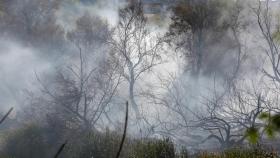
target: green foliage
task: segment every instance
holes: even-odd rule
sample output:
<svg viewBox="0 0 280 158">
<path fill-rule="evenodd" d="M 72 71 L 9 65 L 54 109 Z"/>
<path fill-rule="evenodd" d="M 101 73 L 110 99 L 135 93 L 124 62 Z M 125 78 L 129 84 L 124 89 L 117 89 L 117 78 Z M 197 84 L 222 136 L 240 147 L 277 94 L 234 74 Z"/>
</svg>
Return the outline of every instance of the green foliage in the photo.
<svg viewBox="0 0 280 158">
<path fill-rule="evenodd" d="M 276 133 L 280 131 L 280 114 L 276 114 L 272 115 L 269 113 L 261 113 L 259 117 L 261 120 L 265 122 L 264 131 L 269 138 L 274 138 L 276 134 Z"/>
<path fill-rule="evenodd" d="M 280 31 L 275 31 L 277 32 L 273 33 L 273 39 L 277 41 L 278 42 L 280 42 Z"/>
<path fill-rule="evenodd" d="M 270 119 L 269 118 L 269 113 L 263 112 L 259 115 L 259 119 L 264 120 Z"/>
<path fill-rule="evenodd" d="M 274 138 L 275 136 L 275 132 L 274 127 L 270 124 L 266 126 L 264 130 L 265 134 L 270 138 Z"/>
<path fill-rule="evenodd" d="M 254 127 L 251 127 L 247 129 L 245 135 L 249 141 L 250 142 L 253 144 L 256 144 L 258 142 L 259 138 L 259 133 L 258 129 Z"/>
<path fill-rule="evenodd" d="M 280 129 L 280 114 L 275 114 L 277 115 L 273 115 L 271 118 L 271 122 L 273 125 L 275 129 L 275 130 L 279 131 Z"/>
<path fill-rule="evenodd" d="M 260 137 L 260 133 L 259 135 L 261 129 L 265 132 L 266 136 L 272 139 L 273 138 L 274 138 L 278 131 L 279 133 L 280 129 L 280 114 L 275 114 L 273 115 L 267 112 L 262 112 L 264 113 L 259 114 L 258 118 L 264 122 L 266 124 L 262 127 L 264 128 L 259 128 L 252 127 L 246 130 L 245 136 L 246 136 L 250 143 L 255 144 L 257 143 Z"/>
</svg>

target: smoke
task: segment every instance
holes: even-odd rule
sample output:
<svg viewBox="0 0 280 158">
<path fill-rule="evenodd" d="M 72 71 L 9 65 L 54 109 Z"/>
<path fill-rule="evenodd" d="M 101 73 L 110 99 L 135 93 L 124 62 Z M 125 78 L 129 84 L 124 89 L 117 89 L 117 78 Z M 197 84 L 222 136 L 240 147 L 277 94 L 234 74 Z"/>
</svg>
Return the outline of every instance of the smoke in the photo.
<svg viewBox="0 0 280 158">
<path fill-rule="evenodd" d="M 63 41 L 63 39 L 58 39 L 62 41 L 57 41 L 56 45 L 49 44 L 53 42 L 51 38 L 41 42 L 38 46 L 35 40 L 31 45 L 28 37 L 20 36 L 25 30 L 23 25 L 21 32 L 13 32 L 16 31 L 13 27 L 7 27 L 0 32 L 4 36 L 0 40 L 0 80 L 2 84 L 0 86 L 0 109 L 2 110 L 10 107 L 15 106 L 20 108 L 25 95 L 25 90 L 32 91 L 36 91 L 40 86 L 35 76 L 36 72 L 40 77 L 40 74 L 52 74 L 58 66 L 71 63 L 77 55 L 78 49 L 71 43 Z M 100 17 L 107 21 L 112 25 L 116 23 L 117 19 L 118 2 L 108 1 L 106 4 L 105 1 L 98 1 L 93 4 L 75 3 L 67 1 L 62 3 L 58 10 L 55 10 L 56 22 L 66 32 L 75 29 L 76 25 L 75 21 L 86 13 L 91 15 Z M 9 11 L 15 16 L 20 16 L 27 11 L 28 8 L 24 8 L 29 1 L 13 1 L 5 4 L 9 7 L 13 7 Z M 40 40 L 44 38 L 39 35 L 33 34 L 29 34 L 26 31 L 26 36 L 38 36 Z M 34 14 L 34 23 L 39 19 Z M 37 28 L 31 24 L 27 24 L 34 29 Z M 42 3 L 30 1 L 33 4 L 40 4 Z M 16 21 L 12 21 L 15 25 L 19 25 Z M 9 20 L 6 16 L 5 23 Z M 97 63 L 98 58 L 93 60 Z M 31 13 L 29 19 L 32 20 Z M 21 20 L 25 20 L 23 16 Z M 59 46 L 58 42 L 62 43 Z M 39 21 L 45 20 L 43 18 Z M 22 22 L 28 22 L 27 20 Z M 42 35 L 44 35 L 42 31 Z"/>
<path fill-rule="evenodd" d="M 203 105 L 204 99 L 213 97 L 213 89 L 222 94 L 224 90 L 224 77 L 233 72 L 237 62 L 236 58 L 237 56 L 236 49 L 227 49 L 235 46 L 232 42 L 232 34 L 227 33 L 227 35 L 218 39 L 218 43 L 212 44 L 211 42 L 207 47 L 207 52 L 213 52 L 205 57 L 203 74 L 198 79 L 183 71 L 186 62 L 180 53 L 172 51 L 175 48 L 166 47 L 167 51 L 162 56 L 164 63 L 156 67 L 153 71 L 146 74 L 136 86 L 138 101 L 142 105 L 143 112 L 149 117 L 150 121 L 156 123 L 158 114 L 160 118 L 173 124 L 181 123 L 182 119 L 177 115 L 171 114 L 170 109 L 163 108 L 162 105 L 156 104 L 152 98 L 147 99 L 145 94 L 156 96 L 164 99 L 169 106 L 174 107 L 178 104 L 183 105 L 183 112 L 189 119 L 193 119 L 192 112 L 206 112 Z M 35 73 L 39 74 L 51 74 L 55 72 L 57 66 L 66 65 L 70 63 L 77 63 L 78 49 L 69 41 L 63 41 L 65 45 L 62 53 L 53 47 L 41 48 L 40 46 L 28 45 L 25 40 L 5 37 L 7 38 L 0 38 L 0 104 L 0 110 L 4 110 L 15 106 L 20 108 L 23 102 L 25 95 L 25 90 L 37 92 L 40 86 L 36 78 Z M 63 28 L 65 40 L 67 32 L 70 32 L 76 29 L 76 20 L 86 14 L 99 17 L 109 23 L 110 27 L 116 26 L 118 19 L 118 9 L 126 4 L 111 0 L 104 1 L 100 0 L 93 3 L 86 3 L 64 2 L 55 13 L 56 23 Z M 262 45 L 264 41 L 258 41 L 259 37 L 255 37 L 259 34 L 255 24 L 247 25 L 251 30 L 243 30 L 240 37 L 243 53 L 248 53 L 245 57 L 250 56 L 242 66 L 240 77 L 250 79 L 255 78 L 254 74 L 263 61 L 260 55 L 260 48 L 254 45 Z M 87 57 L 92 67 L 97 66 L 99 61 L 104 59 L 105 53 L 97 57 L 94 55 Z M 125 100 L 127 86 L 121 84 L 120 89 L 122 94 L 118 94 L 117 106 L 123 102 L 118 100 Z M 246 16 L 244 21 L 252 18 L 252 13 L 247 5 L 241 16 Z M 164 33 L 168 26 L 164 25 L 165 28 L 152 26 L 154 32 Z M 105 50 L 98 46 L 91 52 L 99 54 Z M 187 131 L 178 131 L 179 136 L 185 136 Z M 222 18 L 229 18 L 228 15 L 223 14 Z M 182 137 L 181 139 L 193 141 L 194 140 Z M 117 111 L 121 111 L 120 107 L 115 106 Z M 117 114 L 111 117 L 119 117 Z M 194 138 L 198 140 L 203 138 Z M 213 33 L 209 35 L 215 36 Z"/>
<path fill-rule="evenodd" d="M 115 0 L 99 0 L 94 2 L 88 3 L 81 3 L 83 2 L 77 3 L 71 3 L 67 2 L 63 3 L 61 7 L 57 12 L 56 14 L 57 18 L 57 22 L 61 27 L 62 25 L 65 30 L 70 30 L 75 28 L 73 28 L 75 25 L 75 21 L 80 17 L 87 13 L 92 16 L 96 16 L 100 17 L 105 20 L 111 25 L 113 26 L 117 24 L 118 18 L 118 9 L 126 5 L 126 3 L 121 3 Z"/>
<path fill-rule="evenodd" d="M 39 56 L 38 50 L 28 47 L 24 46 L 18 42 L 12 41 L 5 39 L 0 39 L 0 66 L 1 64 L 0 73 L 0 78 L 1 82 L 0 89 L 0 101 L 1 99 L 0 106 L 1 110 L 11 107 L 20 106 L 21 102 L 23 98 L 24 90 L 34 90 L 36 83 L 34 76 L 36 72 L 48 72 L 52 70 L 52 66 L 50 62 L 44 59 Z"/>
</svg>

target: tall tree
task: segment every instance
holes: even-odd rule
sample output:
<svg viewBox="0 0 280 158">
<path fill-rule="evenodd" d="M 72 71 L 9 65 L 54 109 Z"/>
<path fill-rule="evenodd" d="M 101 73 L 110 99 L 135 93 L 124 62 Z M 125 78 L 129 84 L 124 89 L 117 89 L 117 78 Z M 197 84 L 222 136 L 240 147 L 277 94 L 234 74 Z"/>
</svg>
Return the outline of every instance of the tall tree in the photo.
<svg viewBox="0 0 280 158">
<path fill-rule="evenodd" d="M 226 54 L 232 54 L 231 50 L 237 51 L 238 47 L 236 45 L 241 42 L 236 40 L 238 28 L 231 21 L 226 19 L 231 19 L 235 22 L 240 19 L 232 19 L 232 17 L 227 17 L 223 14 L 229 14 L 229 10 L 232 10 L 230 2 L 228 2 L 221 0 L 208 0 L 204 1 L 198 0 L 181 0 L 173 9 L 172 22 L 169 28 L 169 32 L 166 36 L 170 38 L 170 42 L 175 45 L 177 49 L 183 52 L 187 63 L 187 69 L 195 78 L 202 74 L 224 73 L 230 69 L 226 69 L 230 65 L 223 65 L 223 60 L 227 60 L 231 55 Z M 231 32 L 231 31 L 234 31 L 234 37 Z M 240 15 L 238 12 L 237 17 Z"/>
<path fill-rule="evenodd" d="M 131 105 L 136 113 L 137 117 L 140 117 L 139 106 L 136 101 L 135 96 L 135 86 L 137 81 L 143 74 L 148 72 L 152 70 L 152 68 L 161 63 L 160 49 L 162 45 L 162 41 L 158 38 L 156 34 L 151 32 L 148 27 L 147 20 L 144 16 L 142 7 L 141 3 L 131 3 L 129 6 L 123 9 L 119 10 L 119 22 L 114 31 L 113 38 L 111 42 L 113 50 L 112 56 L 119 67 L 119 73 L 124 77 L 127 82 L 129 87 L 128 92 Z"/>
<path fill-rule="evenodd" d="M 253 143 L 260 140 L 257 139 L 260 138 L 260 133 L 265 132 L 268 137 L 274 137 L 276 132 L 279 132 L 280 122 L 280 107 L 278 106 L 279 102 L 278 97 L 279 92 L 280 76 L 280 53 L 279 32 L 280 28 L 279 17 L 275 14 L 274 10 L 270 4 L 274 2 L 268 1 L 259 1 L 256 8 L 253 8 L 253 12 L 255 13 L 258 27 L 262 36 L 262 41 L 263 39 L 262 45 L 263 51 L 261 52 L 264 56 L 264 64 L 261 70 L 265 77 L 266 87 L 271 94 L 271 98 L 278 98 L 268 102 L 265 111 L 259 115 L 259 119 L 263 120 L 264 124 L 261 128 L 256 128 L 248 134 L 251 137 L 255 137 L 255 141 L 252 141 Z M 266 84 L 271 82 L 272 80 L 272 84 Z"/>
</svg>

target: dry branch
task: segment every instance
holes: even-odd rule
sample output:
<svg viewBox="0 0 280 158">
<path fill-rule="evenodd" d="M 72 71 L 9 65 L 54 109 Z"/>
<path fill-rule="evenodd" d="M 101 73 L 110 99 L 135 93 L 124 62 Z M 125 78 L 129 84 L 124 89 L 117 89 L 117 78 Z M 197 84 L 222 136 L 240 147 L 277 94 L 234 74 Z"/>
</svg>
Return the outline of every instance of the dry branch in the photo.
<svg viewBox="0 0 280 158">
<path fill-rule="evenodd" d="M 3 123 L 13 110 L 13 107 L 9 109 L 9 110 L 4 116 L 1 120 L 0 123 L 1 125 Z"/>
<path fill-rule="evenodd" d="M 58 158 L 58 157 L 61 153 L 65 147 L 67 143 L 67 139 L 65 142 L 65 143 L 62 144 L 59 149 L 56 153 L 54 157 L 54 158 Z"/>
<path fill-rule="evenodd" d="M 119 158 L 120 156 L 120 154 L 122 150 L 124 143 L 126 135 L 127 130 L 128 118 L 128 102 L 126 102 L 126 112 L 125 121 L 124 130 L 121 142 L 118 152 L 116 156 L 116 158 Z"/>
</svg>

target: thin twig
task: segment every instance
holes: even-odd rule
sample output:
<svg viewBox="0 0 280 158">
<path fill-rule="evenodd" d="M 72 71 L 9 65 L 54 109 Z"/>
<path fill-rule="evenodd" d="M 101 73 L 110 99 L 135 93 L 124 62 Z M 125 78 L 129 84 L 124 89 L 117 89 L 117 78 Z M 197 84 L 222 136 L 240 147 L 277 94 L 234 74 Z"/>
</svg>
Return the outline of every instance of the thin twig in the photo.
<svg viewBox="0 0 280 158">
<path fill-rule="evenodd" d="M 124 130 L 121 142 L 118 152 L 116 156 L 116 158 L 119 158 L 120 156 L 120 154 L 122 150 L 124 143 L 126 135 L 127 130 L 128 118 L 128 102 L 126 102 L 126 112 L 125 121 Z"/>
</svg>

